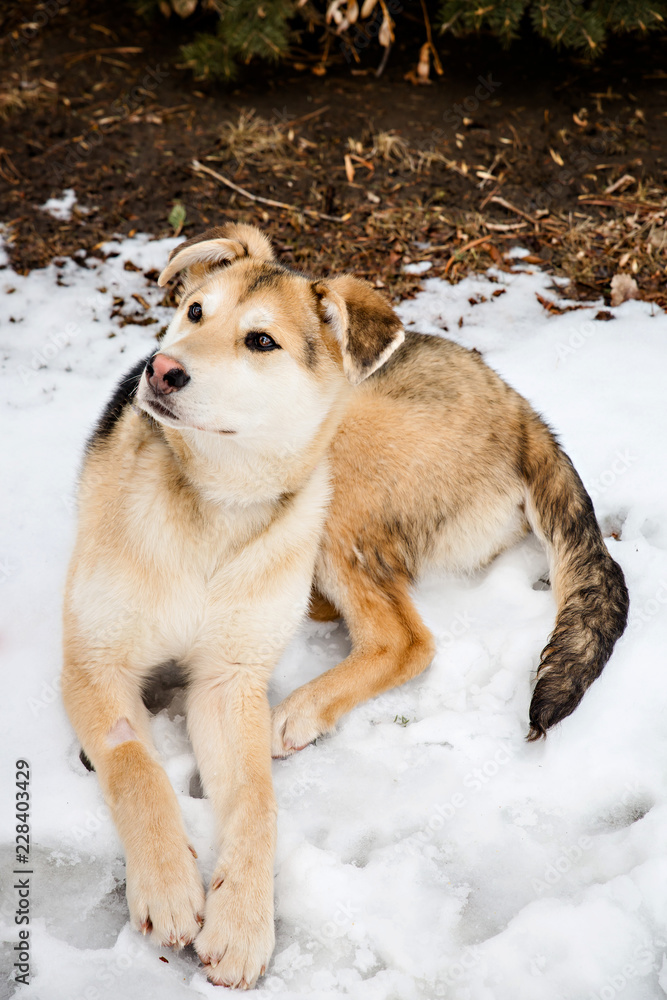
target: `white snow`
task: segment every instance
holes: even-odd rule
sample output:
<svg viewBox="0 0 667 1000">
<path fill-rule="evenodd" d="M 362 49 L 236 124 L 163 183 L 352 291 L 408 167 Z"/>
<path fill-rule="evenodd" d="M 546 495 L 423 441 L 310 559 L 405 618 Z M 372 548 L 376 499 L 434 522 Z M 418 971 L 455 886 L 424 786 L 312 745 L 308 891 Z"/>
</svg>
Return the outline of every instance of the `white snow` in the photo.
<svg viewBox="0 0 667 1000">
<path fill-rule="evenodd" d="M 404 265 L 404 271 L 409 274 L 418 275 L 424 274 L 433 267 L 432 262 L 427 260 L 417 262 Z"/>
<path fill-rule="evenodd" d="M 667 646 L 667 406 L 666 402 L 667 316 L 641 300 L 625 302 L 608 322 L 594 319 L 603 304 L 549 316 L 535 293 L 563 304 L 550 278 L 514 256 L 512 274 L 496 270 L 453 286 L 433 277 L 399 310 L 407 327 L 443 334 L 483 352 L 489 363 L 532 402 L 555 428 L 593 496 L 612 553 L 625 571 L 632 598 L 631 625 L 604 672 L 573 715 L 538 745 L 524 743 L 532 678 L 555 615 L 552 595 L 539 584 L 547 564 L 539 545 L 530 538 L 472 579 L 427 578 L 416 588 L 417 603 L 439 643 L 435 662 L 421 677 L 351 712 L 334 735 L 273 766 L 280 812 L 276 870 L 277 951 L 256 995 L 321 1000 L 347 995 L 362 1000 L 612 1000 L 651 1000 L 667 994 L 667 682 L 664 651 Z M 3 673 L 0 856 L 2 969 L 12 970 L 19 928 L 14 924 L 14 761 L 24 757 L 31 765 L 31 980 L 16 994 L 27 1000 L 136 1000 L 223 996 L 205 980 L 193 952 L 159 952 L 128 926 L 121 850 L 96 781 L 78 762 L 78 745 L 59 699 L 60 609 L 64 576 L 75 529 L 75 481 L 85 439 L 117 379 L 155 344 L 154 336 L 171 314 L 146 270 L 161 269 L 176 241 L 139 236 L 107 247 L 117 257 L 65 260 L 24 276 L 0 269 L 2 514 L 5 529 L 0 556 Z M 154 719 L 156 738 L 207 879 L 214 863 L 212 819 L 208 802 L 196 795 L 195 766 L 178 700 Z M 344 657 L 348 644 L 343 625 L 306 622 L 274 673 L 273 701 Z M 0 997 L 13 995 L 14 985 L 1 983 Z"/>
<path fill-rule="evenodd" d="M 74 189 L 70 188 L 65 190 L 60 198 L 54 197 L 47 200 L 40 208 L 60 221 L 70 221 L 73 207 L 77 202 L 77 196 Z"/>
</svg>

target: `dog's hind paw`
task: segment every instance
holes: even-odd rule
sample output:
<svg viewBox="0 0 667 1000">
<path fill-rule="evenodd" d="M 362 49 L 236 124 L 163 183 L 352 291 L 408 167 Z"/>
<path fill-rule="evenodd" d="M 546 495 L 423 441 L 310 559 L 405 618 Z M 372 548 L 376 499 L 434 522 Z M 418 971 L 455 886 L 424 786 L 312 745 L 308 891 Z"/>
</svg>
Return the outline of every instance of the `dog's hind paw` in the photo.
<svg viewBox="0 0 667 1000">
<path fill-rule="evenodd" d="M 272 710 L 272 757 L 277 758 L 287 757 L 304 748 L 313 742 L 329 728 L 324 724 L 308 697 L 304 697 L 303 689 L 299 689 Z"/>
</svg>

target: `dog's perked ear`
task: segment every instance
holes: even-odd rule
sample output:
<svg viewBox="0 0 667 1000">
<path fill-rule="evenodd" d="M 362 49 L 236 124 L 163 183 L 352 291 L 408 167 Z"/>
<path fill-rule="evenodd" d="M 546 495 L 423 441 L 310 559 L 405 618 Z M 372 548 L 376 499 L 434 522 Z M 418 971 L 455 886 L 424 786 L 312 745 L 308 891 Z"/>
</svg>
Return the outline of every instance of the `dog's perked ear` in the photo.
<svg viewBox="0 0 667 1000">
<path fill-rule="evenodd" d="M 158 278 L 158 285 L 163 286 L 177 273 L 185 271 L 187 280 L 200 280 L 214 267 L 243 258 L 249 258 L 261 263 L 275 260 L 273 249 L 269 240 L 259 229 L 252 225 L 228 223 L 223 226 L 212 228 L 179 244 L 170 254 L 169 262 Z"/>
<path fill-rule="evenodd" d="M 403 342 L 405 335 L 401 321 L 388 303 L 367 282 L 348 275 L 342 275 L 329 280 L 316 282 L 311 286 L 319 301 L 323 320 L 332 332 L 341 350 L 344 374 L 353 385 L 357 385 L 387 361 L 390 356 Z"/>
</svg>

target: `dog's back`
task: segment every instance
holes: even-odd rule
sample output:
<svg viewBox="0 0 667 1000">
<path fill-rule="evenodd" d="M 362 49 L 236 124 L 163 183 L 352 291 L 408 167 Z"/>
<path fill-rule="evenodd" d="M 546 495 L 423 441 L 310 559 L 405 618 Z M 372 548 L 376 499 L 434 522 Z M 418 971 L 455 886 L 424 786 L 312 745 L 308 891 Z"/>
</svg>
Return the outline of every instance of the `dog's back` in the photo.
<svg viewBox="0 0 667 1000">
<path fill-rule="evenodd" d="M 628 601 L 623 576 L 604 545 L 588 496 L 576 472 L 548 428 L 527 402 L 484 363 L 480 355 L 439 337 L 410 333 L 387 363 L 360 387 L 332 444 L 335 491 L 318 566 L 317 590 L 335 600 L 336 577 L 354 566 L 371 588 L 391 589 L 397 577 L 412 580 L 428 564 L 463 573 L 482 566 L 533 528 L 550 555 L 552 583 L 559 609 L 555 630 L 542 656 L 539 679 L 531 705 L 531 738 L 539 735 L 574 709 L 590 684 L 601 671 L 626 624 Z"/>
</svg>

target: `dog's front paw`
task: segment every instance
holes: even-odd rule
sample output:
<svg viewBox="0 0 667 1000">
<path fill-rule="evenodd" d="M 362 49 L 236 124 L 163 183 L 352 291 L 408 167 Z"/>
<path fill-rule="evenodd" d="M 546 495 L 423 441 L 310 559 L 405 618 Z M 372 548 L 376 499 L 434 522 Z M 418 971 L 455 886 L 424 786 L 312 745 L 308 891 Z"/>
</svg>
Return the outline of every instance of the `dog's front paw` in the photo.
<svg viewBox="0 0 667 1000">
<path fill-rule="evenodd" d="M 272 896 L 263 902 L 258 898 L 257 887 L 244 888 L 241 883 L 215 878 L 207 898 L 204 927 L 195 940 L 195 948 L 206 969 L 207 976 L 213 984 L 244 989 L 252 988 L 260 976 L 264 974 L 274 949 L 275 939 Z"/>
<path fill-rule="evenodd" d="M 316 708 L 312 697 L 303 689 L 298 689 L 272 710 L 272 757 L 283 758 L 303 749 L 328 729 Z"/>
<path fill-rule="evenodd" d="M 193 849 L 184 844 L 157 850 L 148 850 L 127 862 L 127 898 L 132 922 L 136 928 L 160 946 L 183 947 L 193 942 L 202 927 L 205 902 L 205 895 L 201 877 L 196 864 Z"/>
</svg>

